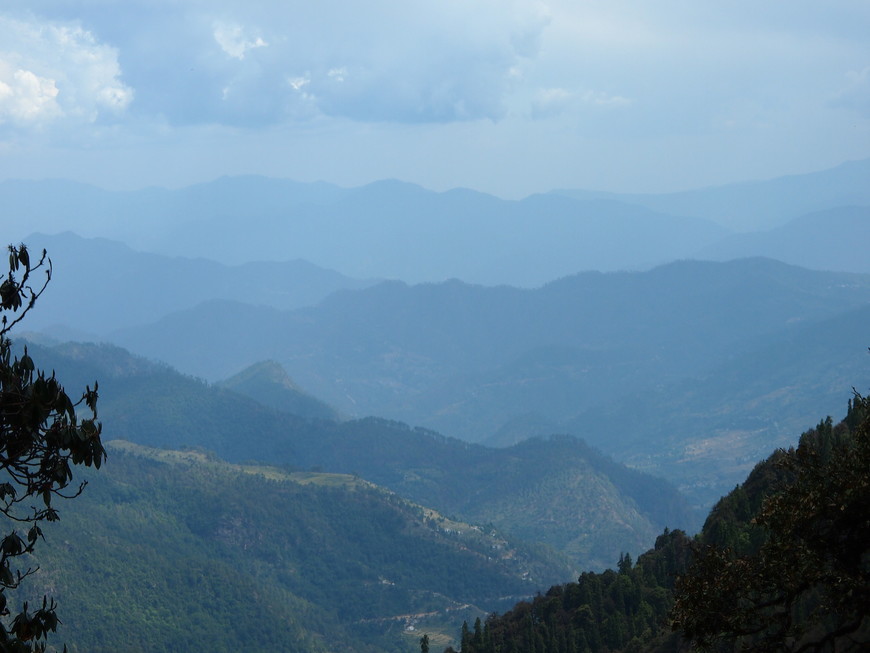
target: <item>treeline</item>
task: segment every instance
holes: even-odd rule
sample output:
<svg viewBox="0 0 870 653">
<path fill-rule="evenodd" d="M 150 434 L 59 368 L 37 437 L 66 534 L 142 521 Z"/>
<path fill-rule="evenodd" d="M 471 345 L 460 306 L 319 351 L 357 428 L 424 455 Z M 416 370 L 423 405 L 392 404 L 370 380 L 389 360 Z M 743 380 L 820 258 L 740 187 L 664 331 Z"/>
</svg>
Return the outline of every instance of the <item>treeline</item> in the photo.
<svg viewBox="0 0 870 653">
<path fill-rule="evenodd" d="M 846 418 L 836 426 L 829 417 L 802 436 L 798 448 L 778 451 L 756 466 L 745 482 L 720 500 L 710 513 L 701 532 L 692 539 L 681 531 L 667 531 L 634 563 L 628 555 L 621 555 L 616 570 L 581 575 L 576 583 L 556 586 L 502 615 L 492 615 L 460 631 L 461 653 L 675 653 L 699 647 L 722 653 L 741 651 L 864 651 L 870 646 L 870 412 L 868 399 L 857 395 L 850 401 Z"/>
<path fill-rule="evenodd" d="M 673 585 L 676 574 L 685 570 L 690 553 L 690 541 L 684 532 L 678 530 L 665 533 L 658 538 L 654 549 L 640 556 L 635 565 L 627 554 L 620 557 L 617 570 L 582 574 L 577 582 L 553 587 L 544 595 L 538 595 L 532 601 L 520 603 L 512 611 L 500 616 L 491 616 L 482 623 L 478 620 L 472 629 L 464 627 L 460 637 L 461 653 L 583 653 L 589 651 L 646 651 L 653 642 L 660 644 L 659 651 L 676 650 L 670 643 L 674 638 L 663 632 L 661 627 L 673 605 Z"/>
</svg>

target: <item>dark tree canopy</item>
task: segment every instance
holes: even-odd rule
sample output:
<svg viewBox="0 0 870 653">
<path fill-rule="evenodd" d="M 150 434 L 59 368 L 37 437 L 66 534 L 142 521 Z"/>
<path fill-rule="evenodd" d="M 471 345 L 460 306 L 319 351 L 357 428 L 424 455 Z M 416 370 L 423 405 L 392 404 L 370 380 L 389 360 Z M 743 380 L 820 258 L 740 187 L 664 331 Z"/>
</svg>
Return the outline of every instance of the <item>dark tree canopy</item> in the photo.
<svg viewBox="0 0 870 653">
<path fill-rule="evenodd" d="M 747 648 L 756 651 L 866 651 L 870 645 L 870 401 L 856 393 L 844 423 L 834 427 L 829 419 L 803 436 L 798 449 L 780 453 L 775 462 L 786 481 L 764 501 L 750 527 L 762 533 L 761 545 L 735 543 L 731 546 L 708 545 L 697 550 L 694 564 L 678 583 L 674 613 L 675 626 L 699 647 L 729 650 Z"/>
<path fill-rule="evenodd" d="M 51 264 L 44 250 L 39 260 L 32 260 L 26 246 L 9 246 L 9 271 L 0 285 L 0 449 L 0 509 L 7 532 L 0 537 L 0 652 L 45 651 L 47 633 L 55 631 L 59 622 L 52 599 L 45 596 L 35 610 L 18 597 L 12 601 L 10 595 L 35 569 L 27 565 L 22 557 L 33 552 L 37 541 L 43 535 L 39 524 L 56 520 L 60 517 L 52 502 L 56 498 L 73 498 L 82 492 L 85 483 L 73 484 L 72 465 L 100 466 L 106 456 L 100 438 L 101 426 L 97 419 L 97 385 L 87 388 L 76 402 L 71 399 L 53 373 L 49 375 L 38 369 L 25 348 L 16 355 L 8 333 L 34 305 L 51 278 Z M 81 409 L 89 414 L 81 419 L 76 412 Z"/>
<path fill-rule="evenodd" d="M 639 556 L 635 563 L 628 554 L 620 554 L 617 570 L 582 574 L 577 582 L 555 587 L 501 615 L 490 615 L 473 634 L 466 623 L 461 632 L 461 653 L 593 653 L 687 653 L 693 650 L 710 650 L 720 653 L 755 651 L 766 653 L 853 653 L 870 650 L 870 399 L 855 393 L 844 421 L 835 425 L 829 417 L 802 436 L 797 449 L 779 450 L 757 465 L 745 482 L 719 501 L 695 539 L 680 531 L 667 531 L 657 539 L 655 548 Z"/>
</svg>

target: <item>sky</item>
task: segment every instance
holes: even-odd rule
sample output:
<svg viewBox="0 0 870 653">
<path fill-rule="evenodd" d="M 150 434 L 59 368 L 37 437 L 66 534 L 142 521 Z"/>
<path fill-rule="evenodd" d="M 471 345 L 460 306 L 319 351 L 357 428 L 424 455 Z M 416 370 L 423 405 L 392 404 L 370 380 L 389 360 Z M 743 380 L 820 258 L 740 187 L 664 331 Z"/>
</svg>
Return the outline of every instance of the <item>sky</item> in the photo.
<svg viewBox="0 0 870 653">
<path fill-rule="evenodd" d="M 558 187 L 630 192 L 663 192 L 820 170 L 870 156 L 870 3 L 865 0 L 729 0 L 713 3 L 684 0 L 631 1 L 539 0 L 319 0 L 315 2 L 248 0 L 5 0 L 0 7 L 0 178 L 68 178 L 108 188 L 179 187 L 225 175 L 254 174 L 356 186 L 387 177 L 413 182 L 437 191 L 463 186 L 513 199 Z"/>
</svg>

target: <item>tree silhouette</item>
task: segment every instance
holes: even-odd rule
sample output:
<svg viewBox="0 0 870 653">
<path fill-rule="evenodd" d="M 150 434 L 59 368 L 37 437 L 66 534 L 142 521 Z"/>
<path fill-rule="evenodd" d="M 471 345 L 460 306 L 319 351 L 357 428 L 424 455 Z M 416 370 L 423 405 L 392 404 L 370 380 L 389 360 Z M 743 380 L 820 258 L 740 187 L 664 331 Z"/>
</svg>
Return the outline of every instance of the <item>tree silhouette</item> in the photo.
<svg viewBox="0 0 870 653">
<path fill-rule="evenodd" d="M 38 261 L 32 261 L 27 247 L 9 246 L 9 271 L 0 287 L 0 459 L 0 511 L 11 529 L 0 541 L 0 652 L 20 653 L 45 650 L 47 633 L 56 631 L 58 621 L 54 599 L 42 597 L 41 606 L 32 611 L 26 601 L 14 600 L 15 608 L 10 605 L 9 594 L 37 569 L 23 564 L 22 556 L 33 553 L 36 543 L 42 536 L 41 523 L 55 521 L 60 517 L 52 504 L 54 498 L 73 498 L 81 493 L 85 483 L 73 484 L 72 465 L 100 466 L 106 456 L 100 438 L 101 426 L 97 419 L 97 385 L 87 387 L 77 402 L 72 401 L 56 377 L 37 369 L 26 349 L 15 355 L 9 332 L 28 313 L 51 279 L 51 263 L 44 250 Z M 41 283 L 34 283 L 34 274 L 41 271 L 46 275 Z M 81 420 L 75 411 L 82 407 L 90 414 Z"/>
</svg>

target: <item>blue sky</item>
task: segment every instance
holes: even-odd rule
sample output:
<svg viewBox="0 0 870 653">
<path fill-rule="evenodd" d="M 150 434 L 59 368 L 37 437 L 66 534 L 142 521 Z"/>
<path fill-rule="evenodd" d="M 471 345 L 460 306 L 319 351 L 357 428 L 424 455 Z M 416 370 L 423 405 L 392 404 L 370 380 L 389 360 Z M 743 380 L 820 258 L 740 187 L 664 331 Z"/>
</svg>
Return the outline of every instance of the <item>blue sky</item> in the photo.
<svg viewBox="0 0 870 653">
<path fill-rule="evenodd" d="M 867 0 L 694 2 L 676 1 L 389 0 L 300 2 L 167 0 L 6 0 L 0 8 L 0 179 L 64 177 L 111 188 L 176 187 L 229 174 L 256 173 L 305 181 L 324 180 L 348 186 L 393 177 L 440 190 L 462 185 L 510 198 L 561 187 L 630 191 L 665 191 L 818 170 L 870 155 L 870 8 Z"/>
</svg>

